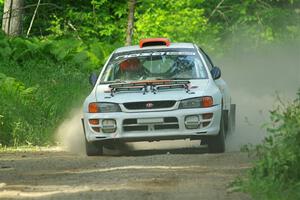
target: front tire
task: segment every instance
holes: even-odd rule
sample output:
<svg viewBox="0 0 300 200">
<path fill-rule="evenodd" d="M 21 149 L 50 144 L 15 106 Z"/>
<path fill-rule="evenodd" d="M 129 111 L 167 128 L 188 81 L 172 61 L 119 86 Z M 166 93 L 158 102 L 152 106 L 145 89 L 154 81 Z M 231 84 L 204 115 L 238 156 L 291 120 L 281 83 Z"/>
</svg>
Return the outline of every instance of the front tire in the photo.
<svg viewBox="0 0 300 200">
<path fill-rule="evenodd" d="M 103 146 L 101 142 L 89 142 L 85 139 L 86 155 L 89 156 L 95 156 L 102 155 L 103 153 Z"/>
<path fill-rule="evenodd" d="M 220 126 L 220 130 L 218 134 L 219 135 L 213 136 L 209 136 L 207 139 L 208 149 L 209 153 L 224 153 L 225 151 L 225 127 L 224 118 L 225 117 L 221 116 Z"/>
</svg>

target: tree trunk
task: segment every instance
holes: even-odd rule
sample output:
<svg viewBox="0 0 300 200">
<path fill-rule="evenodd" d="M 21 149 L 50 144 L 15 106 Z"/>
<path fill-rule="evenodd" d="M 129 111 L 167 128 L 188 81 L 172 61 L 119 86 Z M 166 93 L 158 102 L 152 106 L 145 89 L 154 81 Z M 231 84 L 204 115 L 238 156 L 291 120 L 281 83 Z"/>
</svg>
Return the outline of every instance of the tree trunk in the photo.
<svg viewBox="0 0 300 200">
<path fill-rule="evenodd" d="M 2 24 L 2 29 L 7 35 L 12 36 L 17 36 L 21 34 L 22 30 L 22 15 L 23 11 L 22 10 L 23 4 L 23 0 L 5 0 L 4 3 L 3 17 Z"/>
<path fill-rule="evenodd" d="M 134 22 L 134 14 L 135 10 L 136 0 L 128 0 L 128 5 L 129 9 L 128 16 L 128 22 L 126 36 L 126 46 L 131 45 L 132 41 L 133 32 Z"/>
</svg>

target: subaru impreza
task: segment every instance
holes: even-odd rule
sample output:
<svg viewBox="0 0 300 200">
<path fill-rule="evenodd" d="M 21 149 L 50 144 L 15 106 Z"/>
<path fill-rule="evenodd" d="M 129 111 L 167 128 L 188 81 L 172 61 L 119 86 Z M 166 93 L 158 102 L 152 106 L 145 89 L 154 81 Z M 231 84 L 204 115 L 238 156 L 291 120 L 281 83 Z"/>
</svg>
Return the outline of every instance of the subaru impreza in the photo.
<svg viewBox="0 0 300 200">
<path fill-rule="evenodd" d="M 150 141 L 185 139 L 196 140 L 206 145 L 210 153 L 221 153 L 225 151 L 225 136 L 234 129 L 235 121 L 235 105 L 231 103 L 231 99 L 227 85 L 221 77 L 221 69 L 215 66 L 209 56 L 198 45 L 190 43 L 173 43 L 167 38 L 150 38 L 141 40 L 139 45 L 122 47 L 115 50 L 110 56 L 99 75 L 93 73 L 90 77 L 90 81 L 94 88 L 84 101 L 82 122 L 85 136 L 86 154 L 92 156 L 102 154 L 104 145 L 109 146 L 119 142 Z"/>
</svg>

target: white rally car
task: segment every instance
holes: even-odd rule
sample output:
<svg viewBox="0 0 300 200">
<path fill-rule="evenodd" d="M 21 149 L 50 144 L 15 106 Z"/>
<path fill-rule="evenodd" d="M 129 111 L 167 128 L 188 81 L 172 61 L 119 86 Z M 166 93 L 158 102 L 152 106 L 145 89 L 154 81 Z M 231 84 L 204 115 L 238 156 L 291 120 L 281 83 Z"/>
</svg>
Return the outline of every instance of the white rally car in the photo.
<svg viewBox="0 0 300 200">
<path fill-rule="evenodd" d="M 99 76 L 93 74 L 90 78 L 90 82 L 94 86 L 92 91 L 85 101 L 83 108 L 84 116 L 82 120 L 85 136 L 86 150 L 87 156 L 100 155 L 103 151 L 103 146 L 109 146 L 119 142 L 172 140 L 181 139 L 201 140 L 201 144 L 207 144 L 209 152 L 220 153 L 225 151 L 225 140 L 226 134 L 233 130 L 235 122 L 235 105 L 231 104 L 231 99 L 227 85 L 220 77 L 221 73 L 220 69 L 214 65 L 208 55 L 199 47 L 191 43 L 172 43 L 166 38 L 142 39 L 139 45 L 119 48 L 113 52 L 104 66 Z"/>
</svg>

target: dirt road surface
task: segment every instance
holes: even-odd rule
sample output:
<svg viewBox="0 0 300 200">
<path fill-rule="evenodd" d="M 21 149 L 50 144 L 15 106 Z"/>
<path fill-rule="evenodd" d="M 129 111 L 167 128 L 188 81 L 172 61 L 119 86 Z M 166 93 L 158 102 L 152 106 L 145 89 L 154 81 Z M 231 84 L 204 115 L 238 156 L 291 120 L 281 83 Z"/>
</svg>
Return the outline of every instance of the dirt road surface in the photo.
<svg viewBox="0 0 300 200">
<path fill-rule="evenodd" d="M 250 199 L 248 195 L 230 191 L 229 185 L 235 178 L 238 175 L 244 174 L 246 170 L 251 166 L 251 162 L 246 154 L 238 152 L 233 152 L 221 154 L 207 154 L 202 148 L 178 148 L 180 149 L 148 150 L 137 150 L 128 152 L 120 156 L 111 156 L 89 157 L 57 150 L 53 151 L 24 152 L 10 153 L 0 153 L 0 199 L 120 199 L 124 200 L 146 199 L 170 199 L 174 200 L 179 199 L 192 199 L 215 200 L 219 199 L 242 200 L 246 200 Z"/>
</svg>

